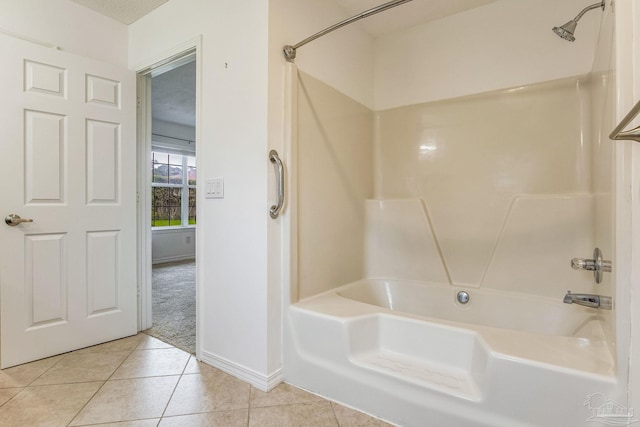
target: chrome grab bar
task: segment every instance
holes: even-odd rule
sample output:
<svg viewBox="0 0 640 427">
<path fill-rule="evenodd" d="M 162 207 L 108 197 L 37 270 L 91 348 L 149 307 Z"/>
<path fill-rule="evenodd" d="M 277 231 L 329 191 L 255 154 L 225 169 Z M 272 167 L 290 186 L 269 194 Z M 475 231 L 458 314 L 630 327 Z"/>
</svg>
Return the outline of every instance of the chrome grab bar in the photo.
<svg viewBox="0 0 640 427">
<path fill-rule="evenodd" d="M 276 169 L 277 181 L 278 193 L 277 204 L 270 207 L 269 212 L 270 216 L 274 219 L 278 217 L 281 210 L 284 204 L 284 167 L 282 162 L 276 150 L 270 150 L 269 155 L 269 160 L 275 165 Z"/>
<path fill-rule="evenodd" d="M 622 130 L 630 124 L 636 117 L 640 112 L 640 100 L 629 112 L 612 132 L 609 136 L 611 140 L 632 140 L 640 142 L 640 126 L 633 129 L 625 131 Z"/>
</svg>

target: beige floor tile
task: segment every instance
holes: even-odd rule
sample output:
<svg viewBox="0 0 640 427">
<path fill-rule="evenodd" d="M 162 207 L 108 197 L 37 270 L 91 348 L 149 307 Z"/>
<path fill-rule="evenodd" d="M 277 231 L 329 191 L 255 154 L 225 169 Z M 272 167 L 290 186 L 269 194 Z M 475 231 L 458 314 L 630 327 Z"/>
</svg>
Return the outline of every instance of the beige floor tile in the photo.
<svg viewBox="0 0 640 427">
<path fill-rule="evenodd" d="M 143 333 L 140 333 L 141 341 L 137 348 L 138 350 L 147 349 L 173 348 L 173 346 L 162 341 L 154 337 L 152 337 Z"/>
<path fill-rule="evenodd" d="M 192 355 L 185 369 L 184 374 L 195 374 L 205 372 L 215 372 L 213 371 L 223 372 L 214 367 L 203 362 L 200 362 Z"/>
<path fill-rule="evenodd" d="M 33 426 L 45 426 L 49 427 L 60 426 L 65 426 L 72 420 L 74 416 L 91 398 L 103 383 L 99 382 L 86 383 L 27 387 L 0 408 L 0 427 Z"/>
<path fill-rule="evenodd" d="M 144 342 L 146 335 L 144 334 L 138 334 L 133 336 L 128 337 L 93 346 L 75 351 L 74 353 L 88 353 L 111 352 L 132 351 L 139 347 L 142 342 Z"/>
<path fill-rule="evenodd" d="M 130 354 L 127 350 L 119 352 L 87 353 L 71 353 L 66 355 L 61 361 L 38 378 L 32 385 L 58 384 L 97 381 L 106 381 Z"/>
<path fill-rule="evenodd" d="M 137 350 L 131 353 L 121 366 L 113 374 L 112 379 L 133 378 L 157 376 L 180 375 L 182 374 L 188 362 L 190 355 L 182 350 L 175 348 L 167 348 L 165 349 L 159 349 Z"/>
<path fill-rule="evenodd" d="M 159 418 L 153 418 L 155 419 L 150 419 L 130 421 L 120 422 L 115 423 L 97 424 L 87 425 L 82 427 L 157 427 L 160 420 Z"/>
<path fill-rule="evenodd" d="M 183 374 L 164 415 L 166 416 L 196 414 L 223 410 L 240 409 L 248 408 L 250 391 L 250 385 L 218 370 L 199 374 L 184 375 Z"/>
<path fill-rule="evenodd" d="M 246 427 L 248 419 L 248 409 L 241 410 L 221 411 L 202 414 L 197 414 L 162 418 L 159 427 L 241 427 Z"/>
<path fill-rule="evenodd" d="M 252 408 L 250 412 L 249 423 L 249 427 L 337 427 L 338 424 L 330 404 L 327 400 L 322 402 L 304 403 L 256 408 Z"/>
<path fill-rule="evenodd" d="M 285 383 L 282 383 L 272 390 L 266 393 L 252 387 L 251 392 L 250 407 L 262 407 L 297 403 L 314 402 L 322 401 L 323 399 L 317 396 Z"/>
<path fill-rule="evenodd" d="M 331 404 L 335 413 L 340 427 L 392 427 L 392 425 L 363 413 L 357 411 L 338 404 L 333 402 Z"/>
<path fill-rule="evenodd" d="M 0 389 L 7 388 L 23 387 L 30 384 L 48 370 L 62 360 L 63 356 L 56 356 L 2 370 L 0 372 Z"/>
<path fill-rule="evenodd" d="M 4 405 L 9 400 L 23 390 L 23 388 L 10 388 L 8 389 L 0 389 L 0 406 Z"/>
<path fill-rule="evenodd" d="M 162 414 L 180 376 L 169 376 L 167 377 L 159 377 L 113 380 L 107 381 L 96 395 L 81 411 L 71 424 L 73 426 L 92 424 L 127 421 L 161 417 Z"/>
</svg>

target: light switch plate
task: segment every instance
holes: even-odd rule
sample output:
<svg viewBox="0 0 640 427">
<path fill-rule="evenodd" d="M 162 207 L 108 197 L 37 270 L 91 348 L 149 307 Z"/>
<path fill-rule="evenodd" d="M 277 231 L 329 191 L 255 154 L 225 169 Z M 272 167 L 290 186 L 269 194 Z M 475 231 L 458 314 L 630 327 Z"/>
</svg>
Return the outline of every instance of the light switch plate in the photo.
<svg viewBox="0 0 640 427">
<path fill-rule="evenodd" d="M 206 180 L 205 194 L 205 198 L 210 199 L 220 198 L 224 198 L 224 179 L 221 177 L 217 177 L 215 178 L 211 178 Z"/>
</svg>

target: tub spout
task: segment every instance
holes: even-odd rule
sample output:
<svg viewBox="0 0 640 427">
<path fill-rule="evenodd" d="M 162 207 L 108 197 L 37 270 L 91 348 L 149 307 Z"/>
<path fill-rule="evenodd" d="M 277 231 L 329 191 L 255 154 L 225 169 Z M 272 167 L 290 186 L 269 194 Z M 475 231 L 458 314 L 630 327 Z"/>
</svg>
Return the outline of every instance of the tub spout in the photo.
<svg viewBox="0 0 640 427">
<path fill-rule="evenodd" d="M 573 303 L 587 307 L 600 309 L 611 310 L 612 308 L 612 301 L 611 297 L 589 294 L 572 294 L 571 291 L 568 291 L 564 298 L 563 302 L 569 304 L 573 304 Z"/>
</svg>

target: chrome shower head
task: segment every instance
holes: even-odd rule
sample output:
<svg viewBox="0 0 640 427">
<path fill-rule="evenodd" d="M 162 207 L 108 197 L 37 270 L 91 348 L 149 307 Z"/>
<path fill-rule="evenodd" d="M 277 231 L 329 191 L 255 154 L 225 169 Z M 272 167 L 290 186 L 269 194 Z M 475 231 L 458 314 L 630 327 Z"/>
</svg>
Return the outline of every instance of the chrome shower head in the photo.
<svg viewBox="0 0 640 427">
<path fill-rule="evenodd" d="M 567 40 L 571 42 L 575 41 L 574 33 L 577 25 L 577 23 L 574 19 L 559 27 L 554 27 L 553 30 L 557 35 L 563 39 Z"/>
<path fill-rule="evenodd" d="M 578 22 L 585 13 L 593 9 L 600 8 L 604 11 L 605 7 L 605 0 L 603 0 L 599 3 L 595 3 L 583 9 L 576 17 L 560 27 L 554 27 L 553 30 L 557 35 L 563 39 L 571 42 L 575 41 L 574 33 Z"/>
</svg>

